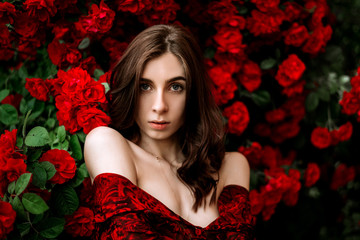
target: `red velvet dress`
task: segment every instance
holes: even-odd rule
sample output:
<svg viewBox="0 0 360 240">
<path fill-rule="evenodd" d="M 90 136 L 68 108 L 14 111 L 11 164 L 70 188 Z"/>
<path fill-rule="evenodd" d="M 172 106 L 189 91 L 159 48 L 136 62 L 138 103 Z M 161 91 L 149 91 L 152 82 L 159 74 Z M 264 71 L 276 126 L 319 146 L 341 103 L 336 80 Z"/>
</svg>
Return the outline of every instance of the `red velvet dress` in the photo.
<svg viewBox="0 0 360 240">
<path fill-rule="evenodd" d="M 95 233 L 92 238 L 97 239 L 180 239 L 253 239 L 255 218 L 250 213 L 250 209 L 248 195 L 248 191 L 243 187 L 236 185 L 231 185 L 225 186 L 219 197 L 218 202 L 219 217 L 212 222 L 205 228 L 193 225 L 175 213 L 158 200 L 140 188 L 135 185 L 128 179 L 120 175 L 112 173 L 103 173 L 95 177 L 93 185 L 94 197 L 94 209 L 96 225 Z"/>
</svg>

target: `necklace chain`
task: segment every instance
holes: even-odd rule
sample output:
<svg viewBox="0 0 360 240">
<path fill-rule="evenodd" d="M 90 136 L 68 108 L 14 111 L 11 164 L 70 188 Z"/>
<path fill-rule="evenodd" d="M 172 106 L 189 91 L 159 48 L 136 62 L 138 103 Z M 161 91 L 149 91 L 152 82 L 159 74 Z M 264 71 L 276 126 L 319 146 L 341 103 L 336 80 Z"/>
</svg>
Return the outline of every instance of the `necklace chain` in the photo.
<svg viewBox="0 0 360 240">
<path fill-rule="evenodd" d="M 173 194 L 175 198 L 176 194 L 171 184 L 170 183 L 170 182 L 164 171 L 161 171 L 165 178 L 170 188 L 173 193 Z M 164 170 L 164 168 L 163 168 L 161 163 L 163 160 L 163 159 L 156 155 L 152 153 L 149 153 L 154 156 L 159 164 L 161 169 Z M 188 209 L 186 216 L 186 220 L 190 219 L 189 218 L 190 213 L 190 209 Z M 165 159 L 164 161 L 166 161 Z"/>
</svg>

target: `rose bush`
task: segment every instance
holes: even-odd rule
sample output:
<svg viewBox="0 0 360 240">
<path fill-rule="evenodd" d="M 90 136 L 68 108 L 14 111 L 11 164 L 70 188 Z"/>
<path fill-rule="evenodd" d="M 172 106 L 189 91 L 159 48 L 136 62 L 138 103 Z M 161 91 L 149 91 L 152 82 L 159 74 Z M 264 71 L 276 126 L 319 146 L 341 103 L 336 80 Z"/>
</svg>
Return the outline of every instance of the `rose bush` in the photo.
<svg viewBox="0 0 360 240">
<path fill-rule="evenodd" d="M 92 235 L 95 219 L 91 209 L 91 184 L 83 159 L 83 144 L 87 133 L 95 127 L 109 125 L 106 94 L 110 87 L 109 79 L 112 67 L 121 56 L 132 38 L 146 27 L 160 23 L 181 24 L 193 33 L 203 49 L 208 73 L 213 82 L 212 93 L 223 114 L 227 132 L 226 146 L 228 151 L 239 151 L 246 156 L 251 167 L 251 183 L 249 195 L 252 213 L 257 216 L 257 239 L 279 238 L 290 239 L 356 239 L 359 235 L 360 210 L 359 187 L 359 165 L 360 77 L 358 40 L 360 36 L 358 12 L 360 5 L 354 0 L 270 0 L 220 0 L 214 1 L 142 0 L 136 1 L 25 0 L 0 2 L 0 214 L 0 239 L 25 239 L 86 238 Z"/>
</svg>

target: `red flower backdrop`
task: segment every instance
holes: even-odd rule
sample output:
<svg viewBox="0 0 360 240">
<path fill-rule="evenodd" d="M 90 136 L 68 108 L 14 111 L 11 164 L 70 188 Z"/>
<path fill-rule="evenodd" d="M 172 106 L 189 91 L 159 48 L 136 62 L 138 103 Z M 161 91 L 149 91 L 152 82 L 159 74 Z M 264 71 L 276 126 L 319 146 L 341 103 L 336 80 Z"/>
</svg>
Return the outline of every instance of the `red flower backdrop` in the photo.
<svg viewBox="0 0 360 240">
<path fill-rule="evenodd" d="M 189 29 L 198 39 L 204 52 L 209 74 L 214 83 L 212 91 L 217 103 L 222 108 L 228 134 L 227 150 L 243 152 L 251 165 L 251 185 L 250 198 L 253 214 L 257 216 L 257 239 L 266 239 L 272 235 L 292 239 L 302 239 L 310 236 L 317 239 L 344 238 L 359 235 L 360 221 L 359 197 L 355 193 L 359 188 L 359 153 L 360 91 L 360 69 L 354 74 L 355 64 L 341 65 L 341 58 L 352 56 L 337 46 L 335 40 L 344 37 L 341 28 L 342 14 L 359 5 L 334 1 L 332 8 L 339 16 L 333 14 L 326 0 L 270 0 L 167 1 L 146 0 L 134 1 L 48 0 L 0 1 L 0 88 L 0 125 L 1 129 L 0 146 L 0 239 L 80 237 L 90 237 L 94 228 L 94 216 L 91 210 L 91 185 L 83 159 L 82 148 L 86 134 L 93 128 L 109 124 L 105 94 L 109 89 L 109 78 L 112 66 L 122 54 L 133 37 L 147 26 L 162 23 L 180 24 Z M 353 42 L 347 38 L 347 46 Z M 348 4 L 346 9 L 339 7 Z"/>
</svg>

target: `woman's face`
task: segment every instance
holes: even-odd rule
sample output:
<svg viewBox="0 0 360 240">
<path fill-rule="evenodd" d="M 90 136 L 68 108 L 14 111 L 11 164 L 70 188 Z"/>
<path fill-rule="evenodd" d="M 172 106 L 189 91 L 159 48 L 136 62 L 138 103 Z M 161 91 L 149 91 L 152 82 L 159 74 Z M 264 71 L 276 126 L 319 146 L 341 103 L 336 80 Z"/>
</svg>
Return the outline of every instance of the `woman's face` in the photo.
<svg viewBox="0 0 360 240">
<path fill-rule="evenodd" d="M 165 53 L 159 57 L 151 60 L 146 64 L 139 84 L 140 88 L 139 103 L 135 120 L 139 127 L 142 141 L 145 138 L 149 138 L 159 140 L 164 140 L 171 139 L 184 122 L 186 95 L 186 81 L 183 66 L 176 56 L 171 53 Z"/>
</svg>

